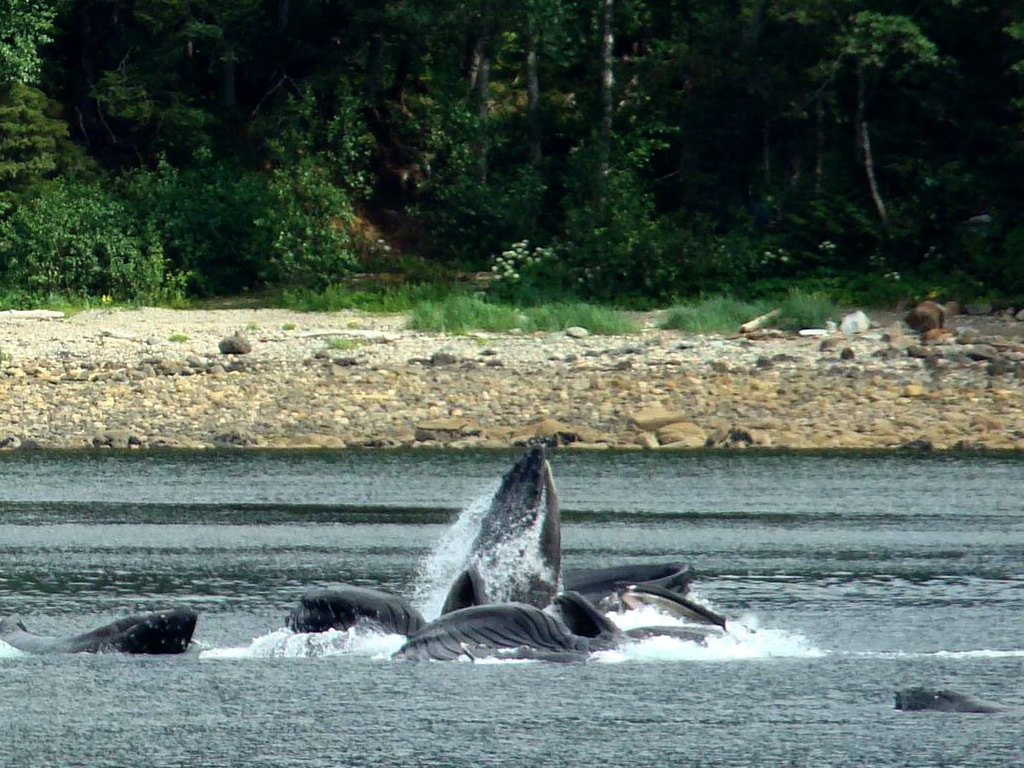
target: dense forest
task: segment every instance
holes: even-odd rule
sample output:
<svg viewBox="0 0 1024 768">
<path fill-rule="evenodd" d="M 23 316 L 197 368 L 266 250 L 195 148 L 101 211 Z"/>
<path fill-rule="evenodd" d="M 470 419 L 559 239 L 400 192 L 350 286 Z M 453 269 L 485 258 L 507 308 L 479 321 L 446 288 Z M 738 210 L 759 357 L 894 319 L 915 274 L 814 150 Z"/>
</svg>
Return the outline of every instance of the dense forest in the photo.
<svg viewBox="0 0 1024 768">
<path fill-rule="evenodd" d="M 494 270 L 524 295 L 658 301 L 710 292 L 758 293 L 791 283 L 899 295 L 1024 296 L 1024 3 L 986 0 L 867 2 L 863 0 L 526 0 L 508 5 L 489 0 L 0 0 L 0 289 L 11 303 L 55 295 L 154 301 L 288 285 L 323 290 L 355 272 L 398 272 L 417 280 L 438 280 L 459 272 Z"/>
</svg>

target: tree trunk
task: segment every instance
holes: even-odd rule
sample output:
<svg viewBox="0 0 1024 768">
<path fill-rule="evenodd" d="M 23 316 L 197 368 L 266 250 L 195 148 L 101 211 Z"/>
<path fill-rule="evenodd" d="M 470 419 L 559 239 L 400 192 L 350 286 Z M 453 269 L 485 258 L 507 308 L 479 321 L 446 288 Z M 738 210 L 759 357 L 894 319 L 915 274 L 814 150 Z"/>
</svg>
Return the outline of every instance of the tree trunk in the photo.
<svg viewBox="0 0 1024 768">
<path fill-rule="evenodd" d="M 368 108 L 373 108 L 382 82 L 384 62 L 383 53 L 383 40 L 381 34 L 375 32 L 369 36 L 367 48 L 367 60 L 364 81 L 364 91 Z"/>
<path fill-rule="evenodd" d="M 278 13 L 277 24 L 277 28 L 280 33 L 287 29 L 290 15 L 290 0 L 278 0 L 277 9 Z"/>
<path fill-rule="evenodd" d="M 601 85 L 600 94 L 601 112 L 598 139 L 598 150 L 595 206 L 600 209 L 604 206 L 605 189 L 609 171 L 613 116 L 613 100 L 614 78 L 613 63 L 614 35 L 613 22 L 614 0 L 602 0 L 601 39 Z"/>
<path fill-rule="evenodd" d="M 236 59 L 232 50 L 228 49 L 222 56 L 220 62 L 220 91 L 219 95 L 220 105 L 225 108 L 230 108 L 236 106 Z"/>
<path fill-rule="evenodd" d="M 537 39 L 532 18 L 527 21 L 526 42 L 526 75 L 527 97 L 527 112 L 529 132 L 529 148 L 530 162 L 535 168 L 539 168 L 543 158 L 541 113 L 540 108 L 540 86 L 539 81 Z"/>
<path fill-rule="evenodd" d="M 814 171 L 815 181 L 815 195 L 820 197 L 823 191 L 824 183 L 824 150 L 825 146 L 824 129 L 824 108 L 821 100 L 818 99 L 816 107 L 815 134 L 815 167 Z"/>
<path fill-rule="evenodd" d="M 487 183 L 488 169 L 488 154 L 489 148 L 488 127 L 489 86 L 494 30 L 494 22 L 493 9 L 491 0 L 483 0 L 481 7 L 481 34 L 478 43 L 478 64 L 476 74 L 477 104 L 477 167 L 478 181 L 482 184 Z"/>
<path fill-rule="evenodd" d="M 874 162 L 871 147 L 868 123 L 866 117 L 866 86 L 862 67 L 859 62 L 856 69 L 857 81 L 857 96 L 856 127 L 858 149 L 866 174 L 870 192 L 880 220 L 883 226 L 888 226 L 888 217 L 886 207 L 877 184 L 874 168 Z"/>
</svg>

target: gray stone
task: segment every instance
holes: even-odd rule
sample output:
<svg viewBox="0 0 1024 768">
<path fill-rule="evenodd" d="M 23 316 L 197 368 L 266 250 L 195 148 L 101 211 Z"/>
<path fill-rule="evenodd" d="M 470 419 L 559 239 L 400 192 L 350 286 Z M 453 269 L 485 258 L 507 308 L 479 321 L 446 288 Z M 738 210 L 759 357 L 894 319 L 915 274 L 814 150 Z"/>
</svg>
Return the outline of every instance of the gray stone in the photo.
<svg viewBox="0 0 1024 768">
<path fill-rule="evenodd" d="M 252 345 L 244 335 L 239 332 L 235 332 L 234 334 L 221 340 L 219 344 L 219 349 L 222 354 L 229 355 L 240 355 L 249 354 L 252 350 Z"/>
<path fill-rule="evenodd" d="M 440 351 L 433 353 L 429 359 L 429 364 L 436 366 L 444 366 L 453 365 L 458 362 L 458 357 L 450 352 Z"/>
<path fill-rule="evenodd" d="M 964 348 L 963 351 L 970 359 L 977 361 L 984 361 L 991 360 L 999 356 L 998 350 L 993 346 L 985 344 L 972 344 Z"/>
<path fill-rule="evenodd" d="M 566 328 L 565 333 L 568 337 L 578 339 L 584 338 L 590 335 L 589 331 L 585 328 L 578 326 L 573 326 Z"/>
<path fill-rule="evenodd" d="M 213 436 L 212 440 L 215 445 L 225 447 L 248 447 L 256 444 L 256 440 L 249 434 L 237 430 L 229 432 L 217 434 Z"/>
<path fill-rule="evenodd" d="M 958 329 L 956 337 L 956 341 L 961 344 L 972 344 L 978 341 L 980 337 L 980 332 L 972 327 L 968 326 Z"/>
<path fill-rule="evenodd" d="M 987 373 L 991 376 L 997 376 L 1010 373 L 1014 369 L 1014 365 L 1004 357 L 997 357 L 990 360 L 986 368 Z"/>
</svg>

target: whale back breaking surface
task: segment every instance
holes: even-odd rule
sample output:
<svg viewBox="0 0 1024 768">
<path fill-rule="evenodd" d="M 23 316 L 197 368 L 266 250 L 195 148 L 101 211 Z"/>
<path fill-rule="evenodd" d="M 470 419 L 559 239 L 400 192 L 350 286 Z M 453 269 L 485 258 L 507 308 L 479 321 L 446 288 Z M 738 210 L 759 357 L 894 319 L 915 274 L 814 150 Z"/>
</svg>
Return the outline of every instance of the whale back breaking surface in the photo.
<svg viewBox="0 0 1024 768">
<path fill-rule="evenodd" d="M 895 709 L 906 711 L 934 711 L 968 713 L 992 713 L 1012 711 L 1012 708 L 993 702 L 980 699 L 956 691 L 921 687 L 901 689 L 895 693 Z"/>
<path fill-rule="evenodd" d="M 375 589 L 348 585 L 308 590 L 300 599 L 300 605 L 293 610 L 286 619 L 286 626 L 296 632 L 322 632 L 333 629 L 346 630 L 358 624 L 371 627 L 386 633 L 408 635 L 422 628 L 425 622 L 419 611 L 401 597 Z"/>
<path fill-rule="evenodd" d="M 0 639 L 18 650 L 32 654 L 118 652 L 132 654 L 148 654 L 159 655 L 184 653 L 190 645 L 198 614 L 188 609 L 172 609 L 172 610 L 129 616 L 85 633 L 66 637 L 38 635 L 27 630 L 23 622 L 15 617 L 9 617 L 0 623 Z"/>
<path fill-rule="evenodd" d="M 444 615 L 409 637 L 404 645 L 395 654 L 395 658 L 448 661 L 463 658 L 473 659 L 486 657 L 529 658 L 572 661 L 582 659 L 590 649 L 587 640 L 573 634 L 559 619 L 531 605 L 520 603 L 504 603 L 465 608 Z"/>
</svg>

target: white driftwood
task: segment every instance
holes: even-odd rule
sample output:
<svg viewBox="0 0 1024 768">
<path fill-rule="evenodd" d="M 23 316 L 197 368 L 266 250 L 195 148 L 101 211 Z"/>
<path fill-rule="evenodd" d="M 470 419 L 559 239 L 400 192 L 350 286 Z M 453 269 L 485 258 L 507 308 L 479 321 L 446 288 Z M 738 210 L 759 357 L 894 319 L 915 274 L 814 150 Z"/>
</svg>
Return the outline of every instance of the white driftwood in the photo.
<svg viewBox="0 0 1024 768">
<path fill-rule="evenodd" d="M 740 333 L 749 333 L 762 327 L 781 313 L 781 309 L 776 308 L 745 323 L 740 326 Z"/>
</svg>

